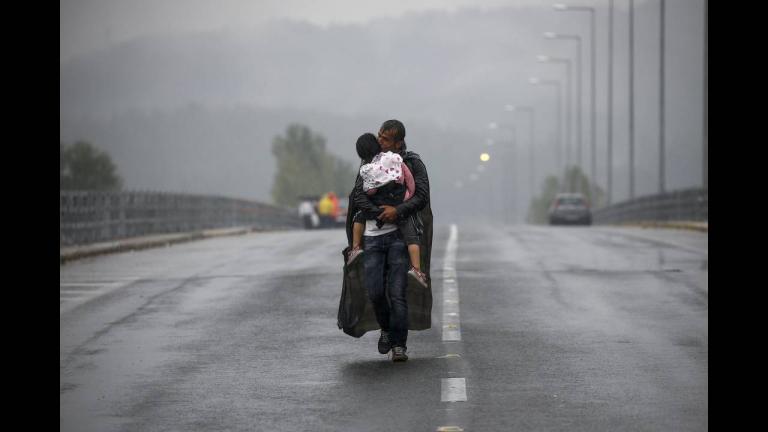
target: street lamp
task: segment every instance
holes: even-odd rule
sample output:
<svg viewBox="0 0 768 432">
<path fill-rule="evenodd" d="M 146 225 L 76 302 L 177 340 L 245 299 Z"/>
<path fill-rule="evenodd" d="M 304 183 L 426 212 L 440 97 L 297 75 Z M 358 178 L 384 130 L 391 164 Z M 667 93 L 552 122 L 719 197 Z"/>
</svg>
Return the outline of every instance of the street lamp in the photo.
<svg viewBox="0 0 768 432">
<path fill-rule="evenodd" d="M 659 195 L 665 192 L 665 106 L 665 52 L 664 44 L 665 40 L 665 0 L 660 0 L 660 90 L 659 103 L 660 107 L 659 114 Z"/>
<path fill-rule="evenodd" d="M 502 129 L 511 131 L 511 146 L 504 146 L 504 153 L 508 162 L 508 167 L 501 172 L 505 185 L 511 185 L 511 195 L 512 199 L 505 199 L 501 201 L 504 207 L 503 211 L 504 219 L 511 215 L 512 217 L 511 222 L 517 222 L 519 214 L 519 207 L 517 203 L 519 194 L 519 185 L 517 180 L 519 169 L 519 162 L 517 152 L 517 135 L 515 125 L 499 124 L 495 122 L 490 122 L 487 129 L 498 130 Z M 488 162 L 491 156 L 487 153 L 482 153 L 480 157 L 482 162 Z M 494 200 L 495 203 L 499 203 L 499 200 Z M 504 198 L 508 198 L 506 194 Z"/>
<path fill-rule="evenodd" d="M 571 97 L 572 82 L 571 65 L 571 60 L 566 58 L 552 57 L 544 55 L 537 55 L 537 61 L 541 63 L 558 63 L 566 65 L 566 74 L 567 78 L 566 85 L 566 100 L 565 104 L 566 124 L 565 156 L 565 168 L 567 171 L 568 164 L 572 162 L 571 154 L 572 140 L 571 126 L 572 122 L 571 112 L 572 108 Z"/>
<path fill-rule="evenodd" d="M 582 166 L 582 122 L 581 118 L 582 108 L 581 96 L 582 92 L 582 79 L 581 72 L 582 68 L 581 63 L 581 37 L 578 35 L 573 35 L 559 34 L 552 32 L 544 32 L 544 38 L 551 39 L 573 40 L 577 41 L 576 59 L 576 127 L 577 131 L 576 135 L 577 139 L 577 165 Z"/>
<path fill-rule="evenodd" d="M 590 13 L 590 26 L 591 34 L 590 39 L 591 51 L 590 55 L 591 65 L 591 79 L 590 94 L 591 116 L 591 141 L 590 145 L 591 151 L 591 169 L 592 183 L 594 184 L 596 180 L 596 121 L 595 90 L 596 86 L 595 73 L 596 69 L 595 30 L 595 10 L 593 7 L 581 6 L 571 6 L 559 3 L 552 6 L 557 11 L 585 11 Z"/>
<path fill-rule="evenodd" d="M 634 0 L 629 0 L 629 87 L 629 172 L 629 200 L 634 199 L 634 112 Z"/>
<path fill-rule="evenodd" d="M 513 222 L 516 223 L 519 221 L 519 207 L 518 203 L 519 199 L 519 187 L 517 179 L 518 173 L 519 161 L 517 149 L 517 134 L 515 125 L 510 126 L 511 132 L 511 144 L 509 151 L 512 160 L 513 166 L 509 167 L 514 171 L 512 180 L 513 186 L 513 196 L 511 212 L 513 215 Z"/>
<path fill-rule="evenodd" d="M 703 111 L 702 128 L 702 185 L 705 190 L 708 190 L 708 1 L 704 0 L 704 17 L 703 70 L 703 102 L 702 107 Z"/>
<path fill-rule="evenodd" d="M 562 165 L 562 149 L 564 141 L 562 133 L 562 113 L 563 109 L 562 102 L 562 92 L 561 83 L 556 80 L 542 80 L 536 77 L 529 78 L 529 83 L 533 85 L 543 85 L 555 87 L 556 91 L 556 140 L 555 152 L 556 158 L 556 171 L 564 172 Z"/>
<path fill-rule="evenodd" d="M 522 112 L 526 112 L 530 114 L 529 147 L 529 191 L 530 199 L 532 199 L 534 195 L 535 179 L 535 147 L 536 149 L 535 140 L 535 111 L 533 107 L 529 106 L 524 106 L 506 105 L 505 110 L 509 112 L 513 112 L 517 111 Z"/>
<path fill-rule="evenodd" d="M 606 205 L 612 204 L 612 170 L 613 166 L 612 161 L 613 125 L 613 35 L 613 18 L 614 0 L 609 0 L 609 24 L 608 75 L 607 110 L 608 117 L 607 126 L 607 162 Z"/>
</svg>

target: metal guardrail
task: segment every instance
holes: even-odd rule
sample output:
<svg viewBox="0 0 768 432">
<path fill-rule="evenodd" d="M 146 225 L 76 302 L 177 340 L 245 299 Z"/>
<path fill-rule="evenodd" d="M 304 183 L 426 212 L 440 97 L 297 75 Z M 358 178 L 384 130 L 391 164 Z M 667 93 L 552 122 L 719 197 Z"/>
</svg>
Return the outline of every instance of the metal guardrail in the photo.
<svg viewBox="0 0 768 432">
<path fill-rule="evenodd" d="M 108 192 L 86 191 L 60 191 L 60 246 L 79 245 L 148 235 L 197 231 L 209 229 L 248 226 L 257 229 L 282 229 L 301 228 L 301 223 L 295 210 L 251 201 L 222 197 L 154 192 Z"/>
<path fill-rule="evenodd" d="M 708 190 L 697 188 L 669 192 L 657 195 L 646 196 L 600 208 L 593 211 L 593 222 L 597 224 L 616 223 L 629 223 L 655 221 L 708 221 Z"/>
</svg>

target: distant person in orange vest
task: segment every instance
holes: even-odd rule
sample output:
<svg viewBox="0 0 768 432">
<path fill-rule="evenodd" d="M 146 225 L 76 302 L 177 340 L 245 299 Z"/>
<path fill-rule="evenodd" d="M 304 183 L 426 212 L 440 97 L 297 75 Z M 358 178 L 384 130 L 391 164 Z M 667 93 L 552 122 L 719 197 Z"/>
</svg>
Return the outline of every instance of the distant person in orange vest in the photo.
<svg viewBox="0 0 768 432">
<path fill-rule="evenodd" d="M 338 198 L 335 193 L 332 191 L 327 193 L 327 195 L 330 200 L 332 204 L 330 215 L 335 219 L 339 214 L 339 202 Z"/>
</svg>

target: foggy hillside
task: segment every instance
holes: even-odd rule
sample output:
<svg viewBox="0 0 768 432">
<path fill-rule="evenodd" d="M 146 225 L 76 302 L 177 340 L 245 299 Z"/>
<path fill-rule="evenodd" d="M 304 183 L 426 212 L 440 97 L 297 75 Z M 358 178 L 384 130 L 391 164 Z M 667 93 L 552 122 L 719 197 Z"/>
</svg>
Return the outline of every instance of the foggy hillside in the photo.
<svg viewBox="0 0 768 432">
<path fill-rule="evenodd" d="M 154 190 L 218 194 L 262 201 L 272 201 L 269 193 L 277 166 L 270 149 L 273 137 L 284 133 L 287 125 L 298 121 L 327 138 L 326 148 L 335 155 L 351 162 L 357 168 L 359 161 L 355 152 L 355 140 L 364 132 L 375 133 L 383 120 L 373 117 L 350 117 L 298 110 L 262 109 L 245 106 L 210 110 L 199 105 L 189 105 L 176 110 L 150 113 L 128 112 L 109 120 L 100 119 L 75 122 L 76 126 L 70 129 L 62 122 L 61 135 L 72 141 L 77 135 L 76 128 L 89 131 L 89 139 L 110 153 L 124 176 L 127 189 Z M 449 132 L 426 122 L 414 123 L 405 118 L 408 148 L 420 154 L 428 164 L 433 191 L 447 191 L 454 186 L 456 170 L 471 171 L 476 166 L 465 162 L 471 159 L 473 164 L 479 154 L 474 146 L 463 144 L 472 142 L 472 135 L 455 131 Z"/>
<path fill-rule="evenodd" d="M 572 44 L 543 39 L 543 31 L 588 34 L 588 21 L 544 7 L 409 14 L 400 19 L 378 19 L 368 24 L 320 27 L 305 23 L 281 21 L 247 31 L 229 31 L 144 37 L 60 64 L 60 133 L 62 141 L 87 140 L 112 154 L 128 188 L 219 194 L 268 201 L 275 166 L 270 150 L 271 139 L 296 121 L 327 137 L 329 151 L 357 165 L 353 143 L 362 132 L 375 132 L 383 120 L 396 118 L 405 122 L 409 147 L 425 156 L 433 185 L 433 193 L 451 194 L 455 183 L 474 171 L 478 155 L 490 138 L 509 141 L 510 131 L 488 132 L 488 122 L 511 123 L 512 115 L 502 109 L 507 103 L 536 106 L 540 177 L 553 170 L 555 105 L 552 92 L 526 83 L 530 76 L 561 80 L 564 74 L 557 65 L 535 63 L 535 55 L 574 56 Z M 696 16 L 685 13 L 686 3 L 668 6 L 668 27 L 667 118 L 668 182 L 670 189 L 696 185 L 700 177 L 700 165 L 693 156 L 700 147 L 701 64 L 696 37 L 701 28 Z M 655 6 L 642 3 L 636 6 L 636 84 L 637 146 L 637 183 L 637 194 L 655 193 L 658 86 L 658 30 Z M 614 187 L 617 200 L 626 195 L 626 25 L 621 8 L 616 10 L 614 153 L 615 157 Z M 604 10 L 599 8 L 597 89 L 599 182 L 604 182 L 605 38 Z M 585 144 L 589 136 L 588 76 L 585 68 L 583 95 Z M 517 120 L 521 146 L 527 145 L 527 122 Z M 584 61 L 588 62 L 588 44 L 584 49 Z"/>
</svg>

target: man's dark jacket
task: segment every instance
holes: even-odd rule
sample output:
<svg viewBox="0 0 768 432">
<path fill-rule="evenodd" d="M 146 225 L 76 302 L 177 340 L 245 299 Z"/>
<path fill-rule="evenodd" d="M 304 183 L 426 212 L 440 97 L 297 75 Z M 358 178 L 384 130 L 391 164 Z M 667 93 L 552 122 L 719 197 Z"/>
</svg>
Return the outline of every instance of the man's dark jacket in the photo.
<svg viewBox="0 0 768 432">
<path fill-rule="evenodd" d="M 377 219 L 383 210 L 377 206 L 385 205 L 396 206 L 403 202 L 406 191 L 406 186 L 395 181 L 391 181 L 386 184 L 377 188 L 377 192 L 371 195 L 367 195 L 370 201 L 377 209 L 375 212 L 363 211 L 362 213 L 365 220 L 376 220 L 376 224 L 378 228 L 381 228 L 384 222 Z"/>
<path fill-rule="evenodd" d="M 396 206 L 399 220 L 415 216 L 422 227 L 420 252 L 421 258 L 421 270 L 427 275 L 428 287 L 425 288 L 408 278 L 407 296 L 409 323 L 409 330 L 423 330 L 431 328 L 431 319 L 432 299 L 430 269 L 432 237 L 432 214 L 430 204 L 429 182 L 426 168 L 419 155 L 411 151 L 403 150 L 400 154 L 414 177 L 415 189 L 414 195 L 408 200 Z M 368 331 L 379 329 L 364 281 L 364 252 L 351 265 L 347 266 L 346 261 L 352 242 L 352 233 L 353 217 L 357 211 L 376 212 L 379 208 L 373 204 L 362 190 L 362 177 L 358 174 L 353 191 L 350 193 L 346 225 L 348 245 L 342 252 L 344 262 L 342 291 L 337 320 L 338 327 L 351 336 L 360 337 Z"/>
</svg>

